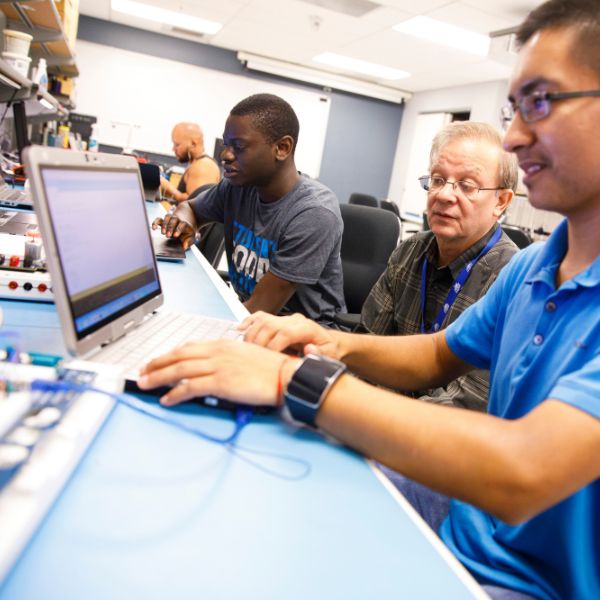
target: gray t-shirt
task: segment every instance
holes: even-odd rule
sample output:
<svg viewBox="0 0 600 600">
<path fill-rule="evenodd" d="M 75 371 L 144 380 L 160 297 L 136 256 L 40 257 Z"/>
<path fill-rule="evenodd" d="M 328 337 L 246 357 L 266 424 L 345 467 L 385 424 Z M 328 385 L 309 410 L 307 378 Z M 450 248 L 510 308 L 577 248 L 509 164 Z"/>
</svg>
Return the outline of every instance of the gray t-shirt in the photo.
<svg viewBox="0 0 600 600">
<path fill-rule="evenodd" d="M 283 279 L 297 284 L 296 292 L 288 302 L 282 312 L 300 312 L 324 325 L 331 325 L 336 312 L 345 312 L 340 251 L 343 226 L 337 199 L 332 190 L 302 174 L 300 180 L 288 194 L 272 204 L 262 202 L 254 186 L 234 186 L 226 179 L 189 202 L 197 219 L 224 223 L 225 245 L 231 282 L 238 295 L 245 301 L 251 295 L 257 282 L 268 271 Z"/>
</svg>

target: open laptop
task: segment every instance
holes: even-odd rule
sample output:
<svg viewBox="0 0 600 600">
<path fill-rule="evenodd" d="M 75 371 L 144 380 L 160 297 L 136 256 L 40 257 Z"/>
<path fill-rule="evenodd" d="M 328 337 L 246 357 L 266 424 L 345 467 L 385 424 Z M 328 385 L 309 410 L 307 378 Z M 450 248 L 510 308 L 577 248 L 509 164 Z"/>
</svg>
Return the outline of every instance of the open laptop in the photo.
<svg viewBox="0 0 600 600">
<path fill-rule="evenodd" d="M 121 366 L 128 389 L 134 389 L 139 367 L 152 358 L 190 340 L 240 337 L 234 322 L 159 310 L 164 301 L 148 224 L 138 163 L 133 157 L 111 154 L 77 152 L 31 145 L 24 151 L 24 160 L 30 180 L 34 205 L 41 231 L 57 309 L 66 346 L 73 355 L 88 360 Z M 231 408 L 230 403 L 212 398 L 200 399 L 209 406 Z"/>
<path fill-rule="evenodd" d="M 22 189 L 12 187 L 6 183 L 2 177 L 0 177 L 0 206 L 20 208 L 27 208 L 31 209 L 32 205 L 31 196 L 29 192 Z"/>
<path fill-rule="evenodd" d="M 31 212 L 12 211 L 2 210 L 0 208 L 0 233 L 23 236 L 28 232 L 37 231 L 37 220 L 35 214 Z"/>
<path fill-rule="evenodd" d="M 147 201 L 153 202 L 160 199 L 160 168 L 158 165 L 151 163 L 138 163 L 144 192 L 144 196 Z"/>
</svg>

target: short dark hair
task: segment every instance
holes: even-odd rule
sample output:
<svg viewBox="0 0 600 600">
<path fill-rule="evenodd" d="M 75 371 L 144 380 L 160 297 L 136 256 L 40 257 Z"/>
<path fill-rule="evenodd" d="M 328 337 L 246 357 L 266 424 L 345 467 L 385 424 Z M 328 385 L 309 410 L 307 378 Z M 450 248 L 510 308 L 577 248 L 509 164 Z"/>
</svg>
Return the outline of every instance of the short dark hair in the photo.
<svg viewBox="0 0 600 600">
<path fill-rule="evenodd" d="M 580 62 L 589 66 L 600 73 L 600 0 L 548 0 L 532 11 L 518 29 L 516 37 L 520 46 L 524 45 L 534 34 L 541 30 L 555 28 L 574 28 L 577 32 L 577 38 L 574 49 Z"/>
<path fill-rule="evenodd" d="M 246 98 L 238 103 L 230 112 L 231 115 L 240 116 L 250 116 L 257 129 L 264 135 L 268 142 L 272 143 L 287 135 L 293 138 L 294 143 L 293 151 L 296 147 L 299 133 L 299 121 L 291 105 L 281 98 L 272 94 L 256 94 Z"/>
</svg>

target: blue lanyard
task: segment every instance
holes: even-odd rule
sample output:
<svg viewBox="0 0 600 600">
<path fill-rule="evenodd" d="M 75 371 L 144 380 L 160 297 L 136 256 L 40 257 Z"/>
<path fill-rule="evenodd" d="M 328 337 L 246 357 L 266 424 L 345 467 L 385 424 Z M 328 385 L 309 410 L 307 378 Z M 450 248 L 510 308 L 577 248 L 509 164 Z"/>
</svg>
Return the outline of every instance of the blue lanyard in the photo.
<svg viewBox="0 0 600 600">
<path fill-rule="evenodd" d="M 431 329 L 426 330 L 424 322 L 426 291 L 426 280 L 428 260 L 424 256 L 421 279 L 421 333 L 427 333 L 436 332 L 441 328 L 443 321 L 471 273 L 472 269 L 476 262 L 490 250 L 495 245 L 502 235 L 502 228 L 498 227 L 488 242 L 478 255 L 465 265 L 453 283 L 449 291 L 444 303 L 437 316 Z"/>
</svg>

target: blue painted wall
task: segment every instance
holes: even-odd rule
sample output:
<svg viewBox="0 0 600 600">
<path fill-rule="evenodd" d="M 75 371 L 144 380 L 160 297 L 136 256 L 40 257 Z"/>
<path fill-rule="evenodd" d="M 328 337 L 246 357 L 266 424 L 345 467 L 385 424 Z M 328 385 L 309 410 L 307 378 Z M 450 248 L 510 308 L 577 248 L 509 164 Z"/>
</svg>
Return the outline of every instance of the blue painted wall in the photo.
<svg viewBox="0 0 600 600">
<path fill-rule="evenodd" d="M 403 110 L 403 106 L 336 91 L 325 91 L 331 99 L 329 119 L 321 165 L 320 180 L 334 191 L 342 202 L 346 202 L 351 192 L 363 192 L 382 198 L 387 196 L 392 172 L 393 163 Z M 78 39 L 158 57 L 261 80 L 282 82 L 282 79 L 245 70 L 232 51 L 126 26 L 81 15 L 79 22 Z M 320 89 L 316 86 L 285 80 L 286 85 L 312 90 Z"/>
</svg>

